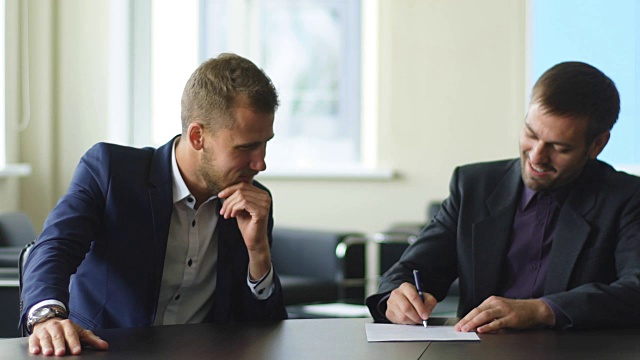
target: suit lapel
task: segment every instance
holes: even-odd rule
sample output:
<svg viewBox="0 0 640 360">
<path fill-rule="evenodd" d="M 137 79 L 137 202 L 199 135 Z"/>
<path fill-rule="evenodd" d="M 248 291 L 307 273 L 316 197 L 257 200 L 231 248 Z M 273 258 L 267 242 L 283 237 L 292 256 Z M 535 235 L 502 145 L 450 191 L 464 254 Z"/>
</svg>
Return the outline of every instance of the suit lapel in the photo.
<svg viewBox="0 0 640 360">
<path fill-rule="evenodd" d="M 497 291 L 503 266 L 505 255 L 509 244 L 517 201 L 519 201 L 522 187 L 520 167 L 520 161 L 514 161 L 511 167 L 505 176 L 485 202 L 485 211 L 488 216 L 472 225 L 472 240 L 474 264 L 474 273 L 476 286 L 474 290 L 475 300 L 479 303 Z"/>
<path fill-rule="evenodd" d="M 153 238 L 153 246 L 149 247 L 153 254 L 150 258 L 150 266 L 154 267 L 156 275 L 155 294 L 149 294 L 155 297 L 150 303 L 157 304 L 161 284 L 169 230 L 173 205 L 172 193 L 173 189 L 171 163 L 172 147 L 175 137 L 173 139 L 155 151 L 152 160 L 150 170 L 148 191 L 152 218 L 152 222 L 150 225 L 150 233 Z M 152 318 L 154 318 L 156 309 L 154 305 Z"/>
<path fill-rule="evenodd" d="M 217 277 L 216 288 L 214 298 L 214 314 L 213 321 L 224 321 L 231 318 L 230 312 L 232 295 L 232 274 L 233 258 L 235 242 L 235 237 L 233 234 L 233 229 L 236 228 L 234 219 L 225 219 L 220 216 L 216 228 L 218 249 L 217 270 Z M 218 296 L 223 293 L 225 296 Z"/>
<path fill-rule="evenodd" d="M 591 229 L 589 224 L 583 217 L 596 205 L 597 189 L 592 184 L 599 183 L 599 174 L 595 169 L 594 162 L 589 162 L 582 174 L 573 187 L 567 199 L 561 208 L 553 238 L 548 270 L 544 293 L 549 294 L 566 291 L 569 285 L 571 274 L 580 253 L 585 244 Z"/>
</svg>

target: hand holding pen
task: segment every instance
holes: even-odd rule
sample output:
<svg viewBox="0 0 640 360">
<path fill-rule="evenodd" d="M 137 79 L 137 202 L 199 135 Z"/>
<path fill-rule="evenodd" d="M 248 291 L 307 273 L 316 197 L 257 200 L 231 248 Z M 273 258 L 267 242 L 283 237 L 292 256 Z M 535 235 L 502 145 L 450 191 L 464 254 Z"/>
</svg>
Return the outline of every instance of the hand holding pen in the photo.
<svg viewBox="0 0 640 360">
<path fill-rule="evenodd" d="M 418 270 L 413 270 L 414 282 L 419 295 L 422 302 L 424 303 L 424 296 L 421 288 L 421 284 Z M 428 325 L 426 320 L 423 319 L 422 322 L 424 327 L 427 328 Z"/>
<path fill-rule="evenodd" d="M 417 287 L 420 288 L 422 284 L 418 279 L 416 288 L 416 281 L 410 282 L 404 282 L 397 288 L 391 292 L 386 302 L 386 310 L 383 312 L 386 319 L 395 324 L 413 324 L 420 323 L 423 319 L 428 318 L 433 308 L 437 305 L 437 301 L 431 294 L 424 292 L 421 297 L 417 295 Z"/>
</svg>

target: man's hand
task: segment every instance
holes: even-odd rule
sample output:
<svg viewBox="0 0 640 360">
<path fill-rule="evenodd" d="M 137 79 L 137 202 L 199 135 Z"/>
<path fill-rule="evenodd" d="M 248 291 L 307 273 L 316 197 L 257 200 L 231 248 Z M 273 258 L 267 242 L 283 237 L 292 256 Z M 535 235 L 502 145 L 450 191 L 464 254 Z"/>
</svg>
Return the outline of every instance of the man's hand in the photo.
<svg viewBox="0 0 640 360">
<path fill-rule="evenodd" d="M 247 183 L 241 182 L 230 186 L 222 190 L 218 195 L 218 197 L 225 200 L 221 208 L 220 213 L 225 219 L 236 218 L 241 233 L 248 250 L 250 262 L 249 264 L 250 278 L 253 280 L 258 279 L 268 272 L 271 266 L 270 252 L 267 233 L 269 213 L 271 206 L 271 198 L 267 192 L 252 185 Z"/>
<path fill-rule="evenodd" d="M 485 333 L 505 328 L 514 328 L 519 329 L 530 328 L 543 325 L 553 326 L 555 322 L 555 316 L 549 307 L 541 300 L 537 299 L 517 300 L 504 298 L 496 296 L 491 296 L 476 308 L 472 310 L 462 319 L 455 325 L 454 330 L 463 332 L 476 331 L 479 333 Z"/>
<path fill-rule="evenodd" d="M 29 352 L 33 354 L 37 354 L 61 356 L 66 354 L 67 350 L 73 355 L 80 355 L 82 350 L 82 345 L 88 345 L 99 350 L 108 350 L 108 343 L 97 336 L 90 330 L 86 330 L 68 319 L 53 318 L 35 325 L 32 333 L 29 338 Z"/>
<path fill-rule="evenodd" d="M 424 299 L 424 304 L 421 300 L 416 288 L 413 284 L 405 282 L 399 287 L 392 291 L 387 303 L 387 309 L 385 315 L 387 319 L 393 323 L 400 324 L 418 324 L 429 318 L 431 312 L 437 303 L 436 299 L 429 293 L 423 293 Z"/>
</svg>

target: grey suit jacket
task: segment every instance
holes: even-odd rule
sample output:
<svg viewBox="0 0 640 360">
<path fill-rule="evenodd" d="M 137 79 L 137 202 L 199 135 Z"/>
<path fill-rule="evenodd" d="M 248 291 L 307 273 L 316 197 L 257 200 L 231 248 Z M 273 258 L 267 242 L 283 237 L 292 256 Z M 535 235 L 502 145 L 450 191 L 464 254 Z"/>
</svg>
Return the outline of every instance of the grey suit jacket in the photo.
<svg viewBox="0 0 640 360">
<path fill-rule="evenodd" d="M 547 278 L 545 284 L 544 297 L 559 306 L 572 321 L 574 328 L 636 326 L 640 323 L 640 179 L 615 170 L 603 161 L 591 160 L 573 185 L 560 211 L 553 239 Z M 455 169 L 450 186 L 450 196 L 443 202 L 441 210 L 422 231 L 417 241 L 408 248 L 399 261 L 382 276 L 378 293 L 367 298 L 367 303 L 376 321 L 386 321 L 384 314 L 385 306 L 379 306 L 380 300 L 404 282 L 412 282 L 412 269 L 420 270 L 425 292 L 431 293 L 440 301 L 445 297 L 452 281 L 459 277 L 460 293 L 458 316 L 462 317 L 498 290 L 509 244 L 515 211 L 523 186 L 519 159 L 468 165 Z"/>
</svg>

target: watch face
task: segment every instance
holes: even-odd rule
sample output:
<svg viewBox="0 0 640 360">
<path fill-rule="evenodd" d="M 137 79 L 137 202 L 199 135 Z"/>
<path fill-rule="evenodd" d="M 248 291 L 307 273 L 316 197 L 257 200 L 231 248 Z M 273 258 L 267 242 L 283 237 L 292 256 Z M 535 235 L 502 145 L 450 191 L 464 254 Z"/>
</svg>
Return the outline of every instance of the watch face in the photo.
<svg viewBox="0 0 640 360">
<path fill-rule="evenodd" d="M 45 317 L 54 311 L 51 308 L 47 307 L 42 307 L 44 308 L 40 308 L 34 311 L 33 316 L 36 317 Z"/>
</svg>

